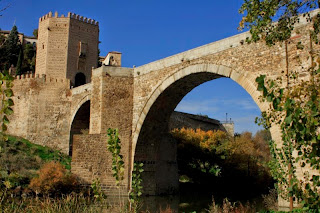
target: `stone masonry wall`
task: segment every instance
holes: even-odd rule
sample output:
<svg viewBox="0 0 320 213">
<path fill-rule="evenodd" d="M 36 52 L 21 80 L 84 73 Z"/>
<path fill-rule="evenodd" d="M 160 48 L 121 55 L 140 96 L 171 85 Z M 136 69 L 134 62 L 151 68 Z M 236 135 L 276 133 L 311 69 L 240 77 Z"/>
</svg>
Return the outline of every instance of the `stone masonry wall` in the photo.
<svg viewBox="0 0 320 213">
<path fill-rule="evenodd" d="M 57 12 L 53 15 L 50 11 L 50 13 L 40 18 L 39 23 L 39 29 L 37 53 L 36 73 L 40 75 L 44 74 L 48 77 L 57 78 L 66 78 L 71 80 L 71 85 L 74 85 L 74 81 L 75 75 L 79 72 L 85 73 L 87 83 L 91 81 L 91 70 L 97 66 L 98 54 L 99 32 L 98 22 L 69 12 L 66 18 L 63 14 L 59 17 Z"/>
<path fill-rule="evenodd" d="M 234 131 L 234 122 L 229 122 L 227 123 L 222 123 L 222 125 L 227 132 L 231 135 L 233 136 L 235 132 Z"/>
<path fill-rule="evenodd" d="M 84 182 L 89 184 L 95 178 L 100 178 L 106 189 L 112 193 L 114 183 L 110 176 L 110 158 L 105 147 L 106 135 L 107 128 L 118 128 L 122 143 L 122 152 L 125 163 L 125 179 L 122 187 L 127 190 L 130 184 L 132 163 L 136 160 L 146 162 L 146 184 L 149 184 L 150 194 L 176 190 L 178 185 L 178 178 L 176 158 L 176 145 L 167 133 L 169 118 L 175 107 L 186 94 L 201 83 L 221 77 L 229 77 L 240 85 L 250 94 L 261 110 L 266 110 L 268 105 L 259 101 L 259 93 L 256 88 L 255 78 L 263 73 L 269 78 L 284 77 L 286 68 L 285 51 L 285 46 L 280 44 L 268 48 L 263 42 L 251 44 L 244 43 L 249 33 L 241 34 L 169 57 L 134 69 L 108 66 L 99 68 L 92 71 L 92 84 L 83 85 L 80 89 L 70 89 L 70 83 L 74 78 L 75 74 L 80 71 L 87 75 L 87 83 L 90 78 L 91 67 L 96 65 L 98 34 L 98 23 L 70 13 L 65 17 L 54 17 L 50 13 L 39 19 L 39 39 L 37 53 L 36 76 L 24 75 L 14 81 L 14 113 L 10 118 L 9 133 L 24 137 L 36 143 L 56 148 L 68 154 L 70 129 L 73 118 L 77 111 L 86 101 L 90 100 L 90 126 L 89 135 L 75 135 L 74 140 L 74 149 L 72 163 L 72 171 L 80 176 Z M 289 64 L 289 72 L 297 72 L 301 80 L 306 77 L 310 64 L 308 27 L 303 21 L 296 31 L 302 34 L 295 33 L 288 44 Z M 274 126 L 271 130 L 274 141 L 281 143 L 279 131 Z M 298 41 L 303 45 L 304 49 L 297 49 Z M 315 46 L 318 52 L 320 46 Z"/>
<path fill-rule="evenodd" d="M 36 69 L 36 73 L 40 75 L 44 74 L 48 77 L 57 78 L 66 78 L 67 68 L 67 51 L 68 45 L 69 31 L 70 19 L 65 17 L 52 17 L 52 13 L 50 13 L 39 19 L 38 38 L 37 52 Z"/>
<path fill-rule="evenodd" d="M 86 78 L 86 83 L 91 82 L 91 74 L 92 68 L 97 68 L 98 56 L 99 32 L 99 26 L 97 22 L 93 20 L 80 16 L 72 14 L 69 15 L 71 16 L 70 21 L 69 37 L 68 46 L 68 61 L 66 78 L 71 79 L 71 85 L 75 85 L 74 84 L 75 75 L 79 72 L 85 73 Z M 85 51 L 84 55 L 79 56 L 80 41 L 83 47 L 81 48 Z"/>
<path fill-rule="evenodd" d="M 36 63 L 35 67 L 36 71 L 40 76 L 46 73 L 47 59 L 47 47 L 44 45 L 47 45 L 48 39 L 48 32 L 47 28 L 49 25 L 49 19 L 43 20 L 39 19 L 38 34 L 37 51 L 36 55 L 37 59 L 36 58 Z"/>
<path fill-rule="evenodd" d="M 133 126 L 132 124 L 133 140 L 133 145 L 132 159 L 141 159 L 140 154 L 136 156 L 137 153 L 147 153 L 150 147 L 154 146 L 155 142 L 161 144 L 160 137 L 154 137 L 155 133 L 169 124 L 163 121 L 168 113 L 168 109 L 174 109 L 181 97 L 177 93 L 189 92 L 194 87 L 198 85 L 193 82 L 198 79 L 191 77 L 198 73 L 203 73 L 204 81 L 207 74 L 207 80 L 214 80 L 208 75 L 215 74 L 219 77 L 226 77 L 230 78 L 239 84 L 248 92 L 259 107 L 263 111 L 268 109 L 268 103 L 263 103 L 259 100 L 260 92 L 257 91 L 255 80 L 259 75 L 263 74 L 270 78 L 275 79 L 281 77 L 285 78 L 286 62 L 285 46 L 280 44 L 272 47 L 267 47 L 263 42 L 247 44 L 244 40 L 251 35 L 244 33 L 181 53 L 134 69 Z M 297 28 L 297 33 L 294 33 L 288 44 L 289 68 L 291 73 L 297 72 L 300 80 L 307 76 L 310 63 L 310 39 L 308 34 L 309 28 L 302 20 Z M 271 130 L 272 137 L 279 144 L 281 144 L 281 135 L 278 128 L 275 125 Z M 300 41 L 305 49 L 298 49 L 297 45 Z M 302 170 L 298 170 L 297 176 L 302 178 Z M 320 45 L 313 47 L 319 50 Z M 156 152 L 152 154 L 157 155 L 162 153 Z M 153 159 L 152 155 L 147 158 Z"/>
<path fill-rule="evenodd" d="M 38 76 L 24 75 L 13 81 L 14 86 L 13 89 L 14 95 L 13 99 L 15 104 L 13 107 L 14 113 L 10 118 L 10 124 L 8 128 L 9 134 L 20 136 L 38 144 L 47 146 L 61 150 L 67 154 L 69 147 L 70 116 L 71 96 L 69 85 L 69 81 L 66 79 L 40 78 Z"/>
<path fill-rule="evenodd" d="M 115 184 L 115 179 L 112 175 L 111 164 L 112 166 L 112 158 L 111 154 L 107 150 L 107 141 L 108 139 L 106 134 L 96 134 L 92 135 L 74 135 L 73 141 L 73 147 L 71 169 L 74 174 L 81 178 L 81 183 L 84 185 L 90 185 L 94 179 L 99 179 L 103 190 L 108 196 L 117 195 L 119 194 L 119 190 Z M 127 176 L 121 185 L 121 195 L 128 195 L 128 187 Z M 127 159 L 128 155 L 127 151 L 124 147 L 128 147 L 128 144 L 122 142 L 122 146 L 123 148 L 121 153 L 123 154 L 125 159 Z M 128 168 L 126 163 L 126 172 Z M 125 172 L 125 177 L 127 174 Z"/>
<path fill-rule="evenodd" d="M 117 67 L 108 67 L 104 66 L 93 71 L 92 80 L 92 95 L 90 113 L 91 111 L 90 120 L 90 134 L 106 134 L 108 128 L 118 128 L 122 143 L 124 144 L 122 148 L 124 155 L 124 160 L 126 167 L 125 183 L 129 183 L 131 163 L 131 157 L 130 159 L 131 149 L 132 133 L 131 133 L 133 101 L 133 84 L 132 69 Z"/>
<path fill-rule="evenodd" d="M 250 94 L 261 110 L 266 110 L 268 106 L 259 101 L 259 97 L 260 93 L 256 90 L 255 78 L 261 74 L 265 74 L 270 78 L 275 78 L 285 75 L 286 66 L 284 45 L 276 45 L 272 47 L 267 47 L 264 42 L 248 44 L 244 42 L 249 33 L 243 33 L 235 36 L 178 54 L 146 65 L 135 68 L 134 73 L 134 90 L 133 131 L 135 144 L 144 119 L 156 97 L 173 82 L 177 81 L 177 78 L 182 78 L 192 72 L 213 72 L 225 77 L 229 77 L 240 85 Z M 309 45 L 308 26 L 303 26 L 297 29 L 302 34 L 297 34 L 292 37 L 288 46 L 289 62 L 289 68 L 291 72 L 297 71 L 301 77 L 306 75 L 309 63 Z M 302 50 L 297 48 L 296 46 L 299 41 L 306 47 Z M 275 134 L 272 136 L 279 138 Z"/>
</svg>

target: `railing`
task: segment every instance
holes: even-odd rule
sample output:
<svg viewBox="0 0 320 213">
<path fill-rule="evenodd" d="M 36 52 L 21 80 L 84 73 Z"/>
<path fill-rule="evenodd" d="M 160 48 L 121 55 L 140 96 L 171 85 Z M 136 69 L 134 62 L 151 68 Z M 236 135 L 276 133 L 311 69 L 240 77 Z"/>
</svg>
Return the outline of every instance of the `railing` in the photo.
<svg viewBox="0 0 320 213">
<path fill-rule="evenodd" d="M 221 124 L 234 124 L 234 121 L 220 121 Z"/>
</svg>

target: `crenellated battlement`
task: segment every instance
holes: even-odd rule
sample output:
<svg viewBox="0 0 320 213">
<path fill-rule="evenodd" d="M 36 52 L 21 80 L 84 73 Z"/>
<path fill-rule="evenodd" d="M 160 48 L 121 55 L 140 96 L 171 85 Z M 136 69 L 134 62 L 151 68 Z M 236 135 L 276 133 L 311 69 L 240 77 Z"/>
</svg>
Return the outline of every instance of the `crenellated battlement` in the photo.
<svg viewBox="0 0 320 213">
<path fill-rule="evenodd" d="M 69 81 L 69 79 L 57 78 L 47 78 L 45 74 L 40 75 L 38 74 L 31 73 L 28 73 L 24 74 L 15 76 L 15 78 L 14 82 L 17 83 L 27 81 L 29 81 L 33 79 L 38 79 L 43 81 L 44 82 L 61 83 L 68 83 Z"/>
<path fill-rule="evenodd" d="M 75 77 L 78 72 L 83 73 L 88 81 L 84 83 L 88 83 L 91 76 L 91 67 L 96 67 L 97 63 L 99 38 L 99 23 L 92 19 L 70 12 L 66 15 L 50 12 L 41 17 L 39 21 L 38 42 L 42 48 L 37 48 L 36 65 L 35 73 L 41 75 L 46 74 L 48 80 L 49 77 L 60 78 L 66 78 L 71 81 L 71 85 L 75 85 Z"/>
<path fill-rule="evenodd" d="M 81 16 L 74 13 L 69 12 L 68 15 L 68 17 L 75 19 L 76 19 L 85 23 L 91 24 L 94 25 L 99 26 L 99 22 L 93 19 Z"/>
<path fill-rule="evenodd" d="M 99 26 L 99 22 L 93 19 L 81 16 L 77 14 L 69 12 L 68 13 L 67 17 L 63 14 L 59 16 L 58 12 L 56 12 L 55 11 L 54 16 L 52 12 L 49 12 L 49 13 L 39 18 L 39 22 L 41 22 L 50 18 L 68 18 L 75 19 L 82 22 L 93 25 Z"/>
</svg>

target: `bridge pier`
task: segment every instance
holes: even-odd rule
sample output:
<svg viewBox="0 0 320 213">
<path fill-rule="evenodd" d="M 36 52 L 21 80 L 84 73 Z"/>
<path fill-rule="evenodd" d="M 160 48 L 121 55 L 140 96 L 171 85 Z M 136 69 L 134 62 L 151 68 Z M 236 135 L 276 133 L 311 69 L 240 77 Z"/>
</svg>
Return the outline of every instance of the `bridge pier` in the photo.
<svg viewBox="0 0 320 213">
<path fill-rule="evenodd" d="M 125 165 L 125 172 L 124 179 L 121 186 L 121 195 L 128 195 L 131 173 L 131 139 L 133 92 L 133 74 L 132 69 L 127 68 L 104 66 L 92 71 L 92 90 L 90 104 L 90 126 L 88 135 L 74 135 L 73 145 L 72 166 L 72 172 L 80 177 L 83 184 L 91 184 L 93 180 L 98 179 L 100 180 L 102 188 L 106 191 L 108 195 L 118 194 L 118 189 L 115 184 L 115 180 L 111 172 L 112 159 L 111 155 L 107 150 L 107 128 L 118 128 L 121 141 L 121 152 Z"/>
<path fill-rule="evenodd" d="M 145 137 L 141 140 L 137 146 L 134 158 L 135 162 L 142 162 L 144 165 L 144 172 L 142 173 L 143 187 L 143 193 L 146 195 L 174 194 L 178 192 L 179 185 L 179 181 L 177 159 L 177 146 L 176 142 L 169 133 L 164 133 L 162 134 L 156 134 L 149 137 Z"/>
</svg>

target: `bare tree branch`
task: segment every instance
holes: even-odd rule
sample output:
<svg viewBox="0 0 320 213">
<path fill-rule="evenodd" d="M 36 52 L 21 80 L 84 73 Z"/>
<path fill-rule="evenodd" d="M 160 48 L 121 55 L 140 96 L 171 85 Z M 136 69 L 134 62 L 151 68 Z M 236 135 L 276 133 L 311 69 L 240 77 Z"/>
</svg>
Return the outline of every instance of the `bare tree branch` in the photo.
<svg viewBox="0 0 320 213">
<path fill-rule="evenodd" d="M 11 5 L 9 2 L 7 5 L 0 9 L 0 17 L 3 15 L 1 13 L 8 9 Z M 1 3 L 2 0 L 0 0 Z"/>
</svg>

